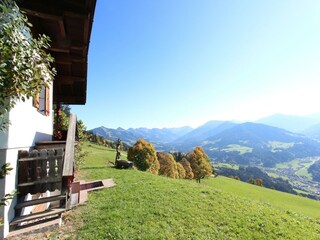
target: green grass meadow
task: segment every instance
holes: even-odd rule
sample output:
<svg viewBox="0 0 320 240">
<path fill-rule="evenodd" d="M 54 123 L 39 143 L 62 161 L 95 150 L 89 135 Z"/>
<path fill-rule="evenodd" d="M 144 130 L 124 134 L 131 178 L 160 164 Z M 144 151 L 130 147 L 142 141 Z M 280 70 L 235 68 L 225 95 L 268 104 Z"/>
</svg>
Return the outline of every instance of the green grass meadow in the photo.
<svg viewBox="0 0 320 240">
<path fill-rule="evenodd" d="M 78 239 L 188 239 L 320 239 L 320 202 L 255 186 L 224 177 L 220 177 L 207 179 L 198 184 L 194 181 L 186 180 L 176 180 L 154 175 L 136 170 L 119 170 L 110 166 L 109 161 L 114 161 L 115 155 L 115 150 L 91 144 L 84 147 L 88 154 L 86 162 L 81 168 L 78 178 L 89 180 L 113 178 L 118 186 L 89 193 L 89 201 L 85 206 L 79 207 L 71 212 L 72 218 L 81 222 L 79 229 L 69 238 Z"/>
</svg>

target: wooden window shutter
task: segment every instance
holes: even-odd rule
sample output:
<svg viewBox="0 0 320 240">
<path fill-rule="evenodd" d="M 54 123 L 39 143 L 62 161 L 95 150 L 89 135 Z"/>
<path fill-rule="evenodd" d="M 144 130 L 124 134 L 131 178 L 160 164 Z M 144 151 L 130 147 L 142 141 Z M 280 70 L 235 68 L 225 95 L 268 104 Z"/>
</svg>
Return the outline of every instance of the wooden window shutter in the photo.
<svg viewBox="0 0 320 240">
<path fill-rule="evenodd" d="M 33 106 L 38 109 L 39 109 L 40 105 L 40 99 L 39 94 L 35 94 L 37 95 L 33 97 Z"/>
<path fill-rule="evenodd" d="M 51 88 L 47 87 L 45 89 L 45 107 L 44 111 L 46 116 L 49 116 L 50 114 L 50 89 Z"/>
</svg>

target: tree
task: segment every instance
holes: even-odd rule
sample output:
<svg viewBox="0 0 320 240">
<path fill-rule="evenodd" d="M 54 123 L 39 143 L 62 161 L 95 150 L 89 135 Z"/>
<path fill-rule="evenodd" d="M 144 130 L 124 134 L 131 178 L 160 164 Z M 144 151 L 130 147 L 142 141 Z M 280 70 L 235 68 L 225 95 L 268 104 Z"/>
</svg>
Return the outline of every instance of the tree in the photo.
<svg viewBox="0 0 320 240">
<path fill-rule="evenodd" d="M 187 159 L 190 163 L 192 170 L 194 174 L 194 178 L 200 183 L 200 181 L 202 178 L 210 176 L 212 173 L 212 167 L 210 163 L 209 157 L 206 154 L 201 147 L 196 147 L 193 151 L 188 153 L 186 156 Z"/>
<path fill-rule="evenodd" d="M 255 185 L 255 179 L 251 178 L 248 180 L 248 183 Z"/>
<path fill-rule="evenodd" d="M 85 162 L 85 158 L 88 154 L 89 153 L 83 150 L 83 145 L 86 140 L 87 142 L 88 137 L 86 133 L 86 127 L 82 120 L 77 120 L 78 138 L 78 144 L 76 144 L 75 149 L 75 166 L 76 170 L 78 170 L 80 165 L 81 165 Z"/>
<path fill-rule="evenodd" d="M 149 172 L 154 174 L 158 174 L 159 166 L 160 168 L 159 162 L 156 155 L 156 152 L 152 144 L 142 139 L 138 139 L 136 143 L 131 147 L 130 147 L 128 151 L 127 158 L 128 160 L 133 162 L 136 167 L 140 170 Z"/>
<path fill-rule="evenodd" d="M 6 131 L 9 124 L 7 117 L 7 113 L 15 106 L 18 101 L 24 101 L 39 94 L 41 89 L 50 85 L 56 73 L 55 69 L 51 65 L 54 60 L 45 50 L 49 48 L 49 37 L 43 35 L 33 39 L 29 26 L 31 26 L 26 17 L 20 11 L 14 0 L 2 0 L 0 3 L 0 131 Z"/>
<path fill-rule="evenodd" d="M 191 167 L 190 162 L 185 158 L 183 158 L 179 163 L 182 165 L 185 171 L 185 178 L 188 179 L 192 179 L 194 178 L 194 174 Z"/>
<path fill-rule="evenodd" d="M 179 152 L 173 152 L 172 154 L 174 158 L 175 161 L 180 162 L 183 158 L 184 157 L 183 153 Z"/>
<path fill-rule="evenodd" d="M 178 174 L 178 178 L 183 179 L 186 177 L 186 172 L 184 168 L 181 163 L 177 162 L 177 168 Z"/>
<path fill-rule="evenodd" d="M 256 178 L 255 183 L 257 186 L 261 186 L 262 188 L 263 184 L 263 180 L 260 178 Z"/>
<path fill-rule="evenodd" d="M 177 164 L 174 159 L 172 155 L 173 154 L 165 153 L 157 153 L 157 157 L 160 165 L 159 171 L 159 175 L 163 175 L 172 178 L 178 178 L 179 174 L 178 173 Z"/>
</svg>

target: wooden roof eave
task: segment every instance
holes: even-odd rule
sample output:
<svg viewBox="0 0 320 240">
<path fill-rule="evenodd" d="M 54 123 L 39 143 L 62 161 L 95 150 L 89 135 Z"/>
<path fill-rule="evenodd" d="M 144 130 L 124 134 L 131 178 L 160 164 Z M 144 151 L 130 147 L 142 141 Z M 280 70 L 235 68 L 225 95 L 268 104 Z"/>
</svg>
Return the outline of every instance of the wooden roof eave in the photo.
<svg viewBox="0 0 320 240">
<path fill-rule="evenodd" d="M 49 50 L 50 54 L 55 58 L 55 67 L 57 70 L 57 75 L 53 84 L 53 97 L 54 103 L 75 104 L 86 104 L 87 78 L 87 69 L 88 53 L 94 14 L 96 4 L 96 0 L 27 0 L 19 3 L 20 8 L 25 12 L 33 26 L 32 30 L 35 35 L 42 34 L 48 35 L 51 39 L 51 46 Z"/>
</svg>

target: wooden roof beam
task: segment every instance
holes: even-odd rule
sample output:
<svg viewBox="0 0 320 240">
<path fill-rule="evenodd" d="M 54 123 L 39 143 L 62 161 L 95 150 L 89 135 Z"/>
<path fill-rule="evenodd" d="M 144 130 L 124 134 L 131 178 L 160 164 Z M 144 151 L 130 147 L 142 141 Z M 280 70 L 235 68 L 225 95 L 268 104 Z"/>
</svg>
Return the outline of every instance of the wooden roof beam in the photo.
<svg viewBox="0 0 320 240">
<path fill-rule="evenodd" d="M 84 57 L 76 55 L 68 54 L 60 53 L 62 54 L 56 54 L 54 57 L 56 63 L 65 64 L 71 64 L 75 62 L 77 63 L 86 62 L 86 59 Z"/>
<path fill-rule="evenodd" d="M 90 12 L 88 7 L 87 4 L 79 3 L 77 0 L 73 1 L 67 0 L 69 1 L 63 0 L 45 0 L 47 1 L 39 0 L 34 0 L 28 1 L 26 0 L 19 3 L 21 9 L 31 14 L 32 14 L 36 13 L 38 17 L 43 17 L 50 20 L 50 16 L 61 16 L 65 14 L 71 17 L 83 18 L 87 18 Z"/>
<path fill-rule="evenodd" d="M 63 19 L 62 19 L 58 21 L 58 24 L 60 29 L 61 37 L 64 39 L 66 39 L 66 32 L 64 23 Z"/>
<path fill-rule="evenodd" d="M 76 82 L 86 82 L 86 79 L 83 77 L 67 76 L 63 76 L 59 75 L 61 76 L 57 76 L 55 80 L 58 84 L 69 84 L 71 85 Z"/>
<path fill-rule="evenodd" d="M 54 95 L 54 99 L 53 97 L 54 103 L 62 103 L 62 104 L 64 103 L 77 105 L 78 104 L 85 104 L 86 100 L 86 98 L 85 96 L 81 97 L 77 96 L 78 97 L 74 96 L 70 96 L 58 95 Z"/>
<path fill-rule="evenodd" d="M 25 8 L 22 7 L 21 10 L 25 12 L 28 15 L 37 17 L 42 18 L 48 20 L 59 21 L 63 21 L 63 17 L 60 15 L 56 15 L 42 12 L 29 9 Z"/>
</svg>

